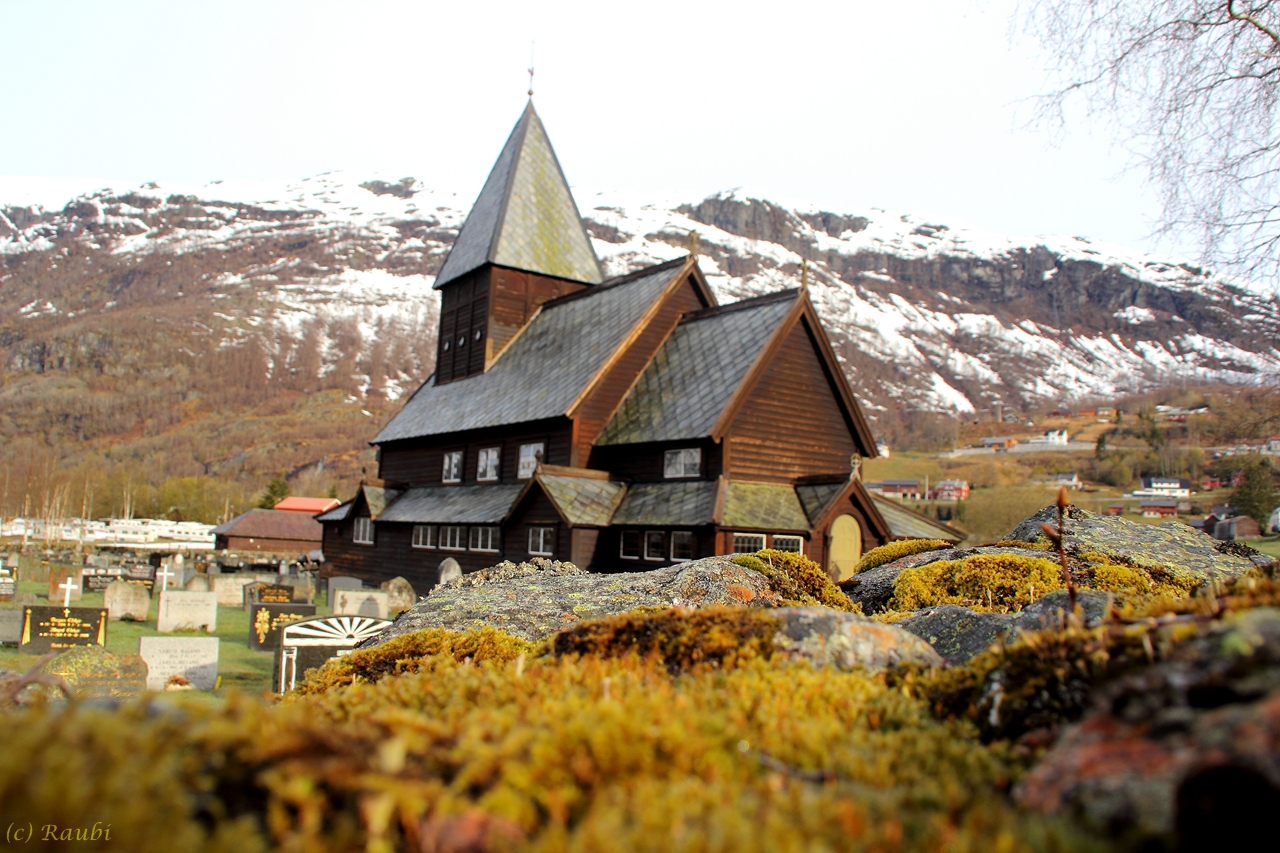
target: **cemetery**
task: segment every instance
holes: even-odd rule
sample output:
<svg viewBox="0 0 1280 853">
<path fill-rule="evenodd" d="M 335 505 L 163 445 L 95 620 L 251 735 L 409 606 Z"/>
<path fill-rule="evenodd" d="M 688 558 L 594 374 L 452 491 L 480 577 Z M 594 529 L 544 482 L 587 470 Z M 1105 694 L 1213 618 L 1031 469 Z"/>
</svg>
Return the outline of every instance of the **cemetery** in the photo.
<svg viewBox="0 0 1280 853">
<path fill-rule="evenodd" d="M 289 641 L 289 688 L 309 669 L 320 665 L 387 626 L 392 592 L 362 589 L 360 580 L 336 577 L 332 588 L 306 571 L 283 575 L 260 566 L 237 572 L 240 567 L 163 559 L 154 564 L 120 554 L 0 554 L 0 671 L 25 672 L 45 654 L 55 655 L 41 671 L 62 677 L 78 696 L 130 697 L 175 690 L 214 697 L 234 689 L 253 696 L 279 690 L 282 631 L 293 625 L 301 625 L 300 639 Z M 352 613 L 331 624 L 324 619 L 335 613 L 333 597 L 338 591 L 352 595 L 339 603 Z M 407 594 L 398 586 L 400 610 L 413 604 L 412 586 Z"/>
</svg>

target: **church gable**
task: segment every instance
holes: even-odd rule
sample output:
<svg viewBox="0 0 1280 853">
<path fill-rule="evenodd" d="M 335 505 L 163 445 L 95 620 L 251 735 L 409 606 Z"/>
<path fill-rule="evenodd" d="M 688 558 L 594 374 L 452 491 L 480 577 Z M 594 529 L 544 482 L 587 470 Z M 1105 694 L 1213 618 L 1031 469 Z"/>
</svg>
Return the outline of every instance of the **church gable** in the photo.
<svg viewBox="0 0 1280 853">
<path fill-rule="evenodd" d="M 843 375 L 833 375 L 824 358 L 822 332 L 810 310 L 804 310 L 775 343 L 733 414 L 726 436 L 727 475 L 751 481 L 785 482 L 816 473 L 847 475 L 851 470 L 851 455 L 871 455 L 874 447 L 859 425 L 860 413 L 850 409 L 838 384 L 844 382 Z"/>
</svg>

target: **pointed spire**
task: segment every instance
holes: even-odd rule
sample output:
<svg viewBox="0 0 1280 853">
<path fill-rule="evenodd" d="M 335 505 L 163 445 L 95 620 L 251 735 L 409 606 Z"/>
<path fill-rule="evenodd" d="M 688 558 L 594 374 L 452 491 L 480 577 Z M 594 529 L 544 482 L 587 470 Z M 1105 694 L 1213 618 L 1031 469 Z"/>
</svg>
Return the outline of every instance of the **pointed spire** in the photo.
<svg viewBox="0 0 1280 853">
<path fill-rule="evenodd" d="M 435 288 L 489 263 L 595 285 L 604 278 L 570 190 L 542 124 L 530 100 L 507 141 L 437 277 Z"/>
</svg>

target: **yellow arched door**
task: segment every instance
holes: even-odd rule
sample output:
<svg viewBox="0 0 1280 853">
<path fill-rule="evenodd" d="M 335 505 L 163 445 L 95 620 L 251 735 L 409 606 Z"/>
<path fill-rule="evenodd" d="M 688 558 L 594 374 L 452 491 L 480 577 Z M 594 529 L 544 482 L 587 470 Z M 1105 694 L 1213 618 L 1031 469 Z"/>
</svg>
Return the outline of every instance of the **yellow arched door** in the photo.
<svg viewBox="0 0 1280 853">
<path fill-rule="evenodd" d="M 842 581 L 852 576 L 862 554 L 862 534 L 860 525 L 854 517 L 848 514 L 837 517 L 832 526 L 829 555 L 829 563 L 838 580 Z"/>
</svg>

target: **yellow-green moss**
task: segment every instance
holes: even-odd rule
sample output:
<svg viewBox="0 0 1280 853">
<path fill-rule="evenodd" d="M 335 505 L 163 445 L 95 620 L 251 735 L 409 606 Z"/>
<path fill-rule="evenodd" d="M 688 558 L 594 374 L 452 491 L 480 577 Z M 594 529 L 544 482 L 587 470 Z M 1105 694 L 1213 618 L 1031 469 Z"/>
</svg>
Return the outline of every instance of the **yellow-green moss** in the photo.
<svg viewBox="0 0 1280 853">
<path fill-rule="evenodd" d="M 531 655 L 535 650 L 535 644 L 490 627 L 466 632 L 455 632 L 440 628 L 432 628 L 400 636 L 374 648 L 357 650 L 307 673 L 295 694 L 322 693 L 335 687 L 349 685 L 357 681 L 375 682 L 387 675 L 400 674 L 434 666 L 442 659 L 488 663 L 504 664 L 522 655 Z"/>
<path fill-rule="evenodd" d="M 945 540 L 933 539 L 906 539 L 888 543 L 873 549 L 865 553 L 860 560 L 854 570 L 855 574 L 889 563 L 906 556 L 924 552 L 954 547 L 954 544 Z"/>
<path fill-rule="evenodd" d="M 1123 565 L 1108 562 L 1100 565 L 1093 565 L 1086 571 L 1092 580 L 1092 586 L 1100 591 L 1116 593 L 1125 597 L 1148 596 L 1179 598 L 1188 596 L 1200 581 L 1186 573 L 1174 571 L 1163 567 L 1147 567 Z"/>
<path fill-rule="evenodd" d="M 633 612 L 579 623 L 554 636 L 551 647 L 556 655 L 574 654 L 581 655 L 591 654 L 612 657 L 632 653 L 645 657 L 655 655 L 671 673 L 706 665 L 731 666 L 750 658 L 771 658 L 773 650 L 771 641 L 778 629 L 778 623 L 765 610 L 757 608 L 713 608 L 698 609 L 675 608 L 654 612 Z"/>
<path fill-rule="evenodd" d="M 1033 600 L 1064 586 L 1061 567 L 1047 559 L 1004 554 L 977 555 L 959 560 L 941 561 L 903 570 L 894 582 L 894 594 L 888 604 L 890 610 L 913 610 L 941 604 L 960 604 L 977 610 L 1006 612 L 1019 610 Z"/>
<path fill-rule="evenodd" d="M 818 564 L 798 553 L 767 549 L 752 555 L 737 555 L 732 562 L 762 573 L 768 580 L 771 588 L 786 604 L 794 606 L 824 606 L 848 612 L 861 612 L 861 605 L 853 602 L 834 584 Z"/>
<path fill-rule="evenodd" d="M 1002 540 L 994 543 L 994 547 L 1014 547 L 1027 549 L 1044 550 L 1052 550 L 1054 546 L 1046 540 L 1031 542 L 1020 540 Z"/>
</svg>

